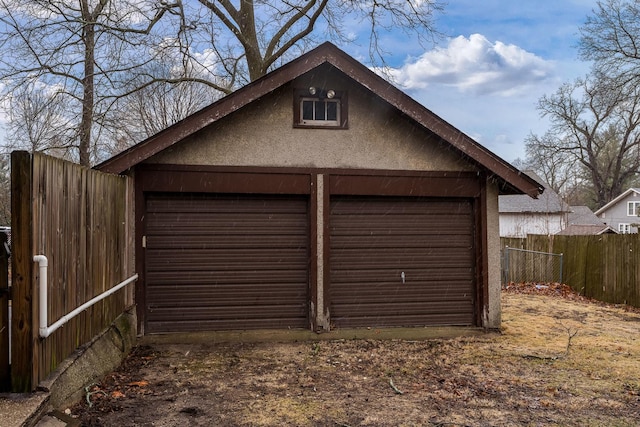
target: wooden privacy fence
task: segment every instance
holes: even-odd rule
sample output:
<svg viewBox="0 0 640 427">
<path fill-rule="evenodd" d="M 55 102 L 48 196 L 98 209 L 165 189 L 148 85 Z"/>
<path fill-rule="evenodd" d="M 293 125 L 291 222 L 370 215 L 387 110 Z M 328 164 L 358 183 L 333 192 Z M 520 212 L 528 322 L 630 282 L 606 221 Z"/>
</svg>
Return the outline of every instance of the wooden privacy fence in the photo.
<svg viewBox="0 0 640 427">
<path fill-rule="evenodd" d="M 563 264 L 562 273 L 563 281 L 575 290 L 588 297 L 607 302 L 632 305 L 640 308 L 640 234 L 605 234 L 603 235 L 576 236 L 556 235 L 549 236 L 535 235 L 528 235 L 526 239 L 501 239 L 503 246 L 517 247 L 533 251 L 563 253 Z"/>
<path fill-rule="evenodd" d="M 52 324 L 83 304 L 133 275 L 133 261 L 131 220 L 132 199 L 127 178 L 103 173 L 45 155 L 14 152 L 12 156 L 12 304 L 11 389 L 15 392 L 30 391 L 80 346 L 90 341 L 107 327 L 128 307 L 133 304 L 133 286 L 125 287 L 80 313 L 46 338 L 41 338 L 38 331 L 39 279 L 38 264 L 34 263 L 34 255 L 45 255 L 48 259 L 47 285 L 48 297 L 48 310 L 47 326 Z"/>
</svg>

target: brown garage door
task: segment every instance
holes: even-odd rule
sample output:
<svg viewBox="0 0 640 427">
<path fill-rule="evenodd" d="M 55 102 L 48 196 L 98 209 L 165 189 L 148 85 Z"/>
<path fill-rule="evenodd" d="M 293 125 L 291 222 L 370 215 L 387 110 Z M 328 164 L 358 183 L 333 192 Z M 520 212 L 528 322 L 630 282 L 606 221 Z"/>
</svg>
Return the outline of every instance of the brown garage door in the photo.
<svg viewBox="0 0 640 427">
<path fill-rule="evenodd" d="M 338 327 L 365 327 L 435 325 L 474 325 L 474 283 L 475 279 L 474 222 L 472 202 L 466 199 L 461 200 L 355 197 L 334 197 L 331 202 L 330 233 L 331 314 L 333 323 Z"/>
<path fill-rule="evenodd" d="M 146 198 L 146 248 L 145 252 L 146 316 L 146 332 L 155 333 L 185 331 L 308 327 L 308 284 L 309 234 L 307 199 L 303 197 L 228 195 L 153 195 Z"/>
</svg>

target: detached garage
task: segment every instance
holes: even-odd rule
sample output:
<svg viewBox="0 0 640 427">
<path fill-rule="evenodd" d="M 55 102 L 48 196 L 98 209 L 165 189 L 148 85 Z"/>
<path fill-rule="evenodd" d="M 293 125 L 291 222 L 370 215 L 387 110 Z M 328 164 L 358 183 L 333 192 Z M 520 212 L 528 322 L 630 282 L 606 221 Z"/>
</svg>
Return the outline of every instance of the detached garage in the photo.
<svg viewBox="0 0 640 427">
<path fill-rule="evenodd" d="M 140 332 L 148 334 L 196 331 L 293 328 L 320 331 L 335 328 L 453 325 L 499 327 L 500 321 L 498 194 L 541 194 L 542 186 L 472 140 L 328 42 L 167 129 L 97 166 L 103 171 L 131 175 L 135 184 L 136 267 L 140 277 L 136 291 Z"/>
</svg>

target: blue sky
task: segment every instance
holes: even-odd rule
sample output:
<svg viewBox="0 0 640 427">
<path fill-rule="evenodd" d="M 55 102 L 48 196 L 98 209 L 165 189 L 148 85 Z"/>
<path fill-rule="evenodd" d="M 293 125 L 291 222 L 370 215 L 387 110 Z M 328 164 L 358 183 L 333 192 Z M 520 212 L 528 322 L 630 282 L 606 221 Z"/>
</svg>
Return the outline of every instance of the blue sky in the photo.
<svg viewBox="0 0 640 427">
<path fill-rule="evenodd" d="M 395 53 L 388 57 L 396 79 L 406 93 L 507 161 L 525 157 L 524 140 L 532 132 L 541 136 L 548 128 L 548 122 L 541 118 L 536 107 L 538 99 L 546 94 L 553 94 L 561 84 L 582 76 L 589 72 L 589 64 L 578 60 L 577 43 L 579 39 L 579 28 L 597 5 L 595 0 L 450 0 L 442 15 L 437 18 L 437 27 L 448 36 L 434 48 L 423 49 L 416 43 L 410 43 L 403 34 L 390 33 L 385 40 L 389 50 Z M 358 58 L 358 48 L 348 52 Z"/>
</svg>

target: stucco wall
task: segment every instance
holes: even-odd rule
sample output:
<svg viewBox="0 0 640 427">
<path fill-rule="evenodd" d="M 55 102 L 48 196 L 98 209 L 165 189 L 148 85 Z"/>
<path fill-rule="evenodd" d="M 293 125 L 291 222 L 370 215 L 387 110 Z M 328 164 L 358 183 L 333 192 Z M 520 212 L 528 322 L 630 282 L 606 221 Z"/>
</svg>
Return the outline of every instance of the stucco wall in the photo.
<svg viewBox="0 0 640 427">
<path fill-rule="evenodd" d="M 400 170 L 474 170 L 472 166 L 451 149 L 441 145 L 433 135 L 412 124 L 392 107 L 367 91 L 353 86 L 348 90 L 349 129 L 307 129 L 293 128 L 293 88 L 303 88 L 315 84 L 314 76 L 305 76 L 298 80 L 222 119 L 209 128 L 149 159 L 150 163 L 166 163 L 199 165 L 331 168 L 350 168 Z M 345 79 L 334 78 L 321 86 L 341 90 L 348 88 Z"/>
<path fill-rule="evenodd" d="M 500 247 L 500 224 L 498 204 L 498 189 L 495 183 L 490 180 L 487 183 L 487 239 L 488 261 L 488 312 L 483 314 L 484 327 L 491 328 L 499 328 L 501 323 L 501 270 Z"/>
</svg>

